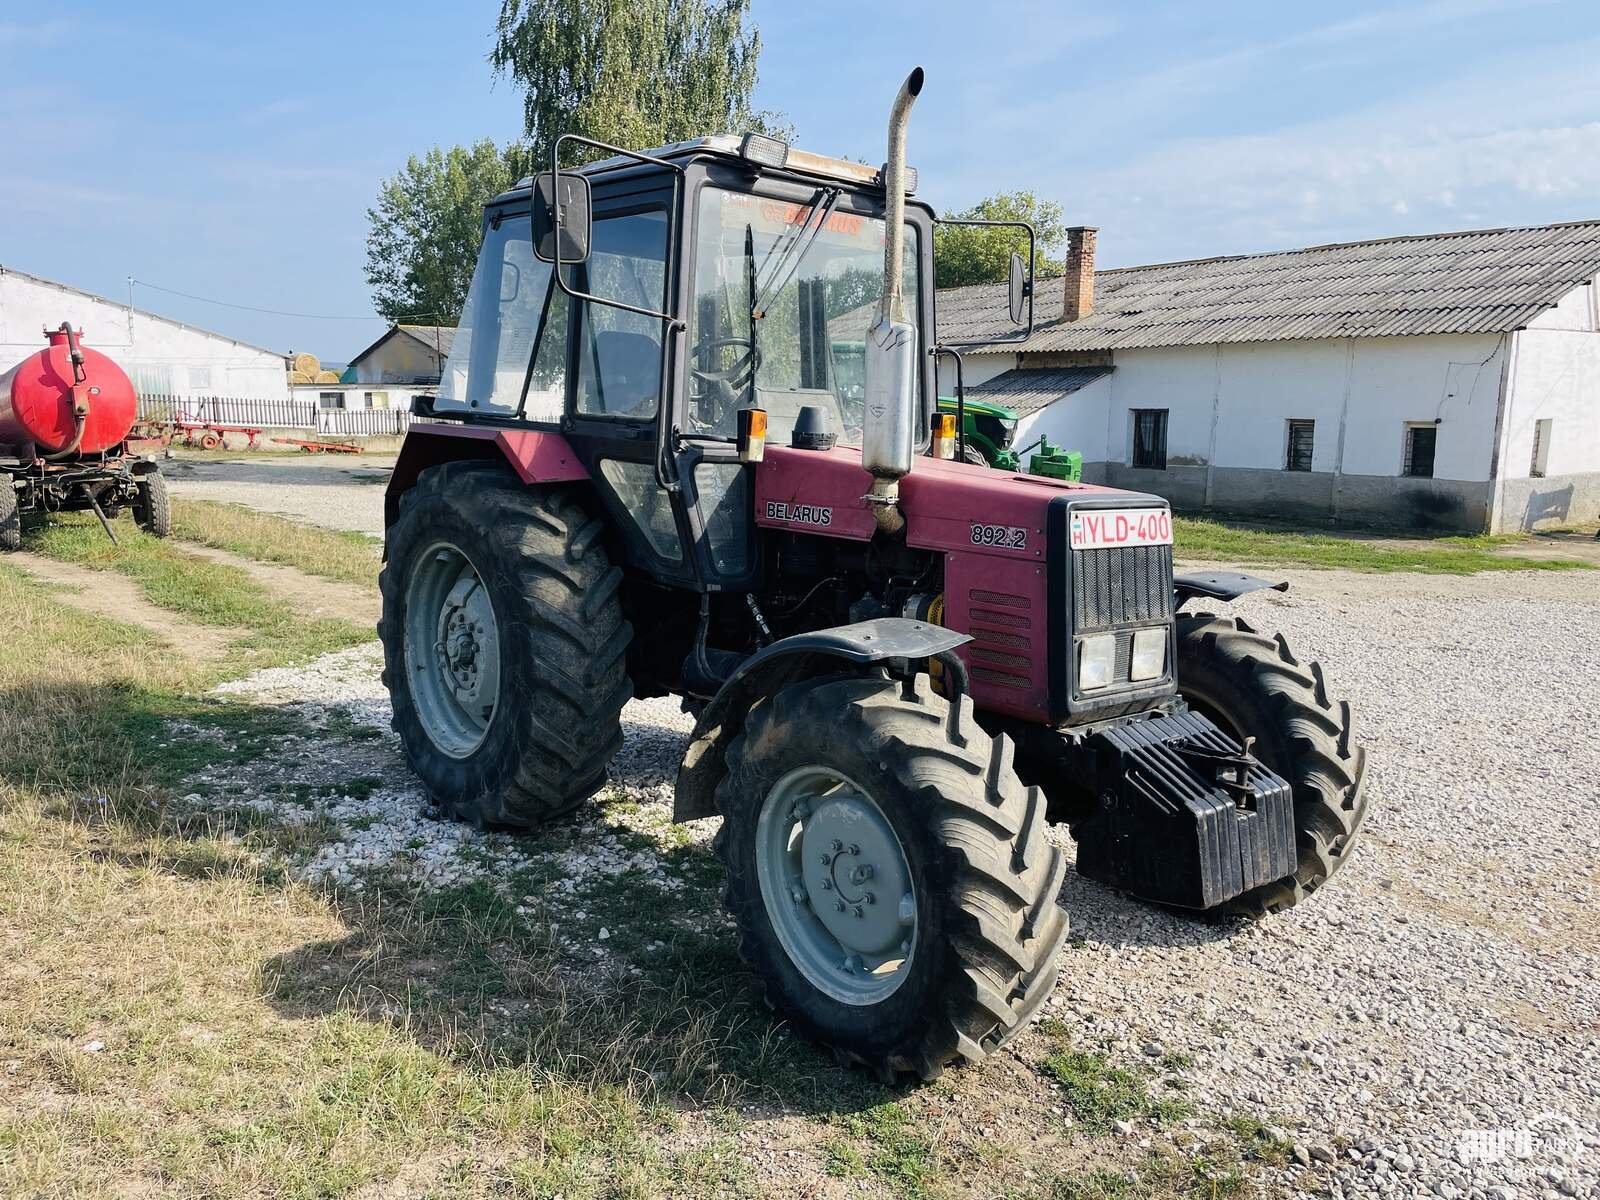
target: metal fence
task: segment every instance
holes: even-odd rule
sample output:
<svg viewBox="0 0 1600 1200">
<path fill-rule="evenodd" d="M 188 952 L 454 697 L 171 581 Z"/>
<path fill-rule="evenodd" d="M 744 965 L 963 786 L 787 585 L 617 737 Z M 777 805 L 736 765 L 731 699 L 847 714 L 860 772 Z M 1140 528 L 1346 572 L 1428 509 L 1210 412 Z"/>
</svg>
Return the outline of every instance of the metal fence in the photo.
<svg viewBox="0 0 1600 1200">
<path fill-rule="evenodd" d="M 315 428 L 320 433 L 360 437 L 404 435 L 411 421 L 411 412 L 401 409 L 374 409 L 370 410 L 318 410 L 315 415 Z"/>
<path fill-rule="evenodd" d="M 405 409 L 322 409 L 312 402 L 245 397 L 208 396 L 153 393 L 139 396 L 138 419 L 153 421 L 180 421 L 265 428 L 289 428 L 313 430 L 317 433 L 351 437 L 398 436 L 405 433 L 411 421 L 411 413 Z"/>
</svg>

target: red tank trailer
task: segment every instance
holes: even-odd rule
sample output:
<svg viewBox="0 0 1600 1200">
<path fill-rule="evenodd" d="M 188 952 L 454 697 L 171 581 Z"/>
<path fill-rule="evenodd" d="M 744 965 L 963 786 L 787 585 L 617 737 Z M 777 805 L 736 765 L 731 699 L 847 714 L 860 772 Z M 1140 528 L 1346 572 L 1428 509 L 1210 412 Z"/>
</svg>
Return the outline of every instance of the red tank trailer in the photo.
<svg viewBox="0 0 1600 1200">
<path fill-rule="evenodd" d="M 136 417 L 136 392 L 126 373 L 110 357 L 83 345 L 79 333 L 67 322 L 44 333 L 49 345 L 0 374 L 0 551 L 20 548 L 23 516 L 63 511 L 93 510 L 115 542 L 110 520 L 127 508 L 140 526 L 159 537 L 170 532 L 170 507 L 165 482 L 155 461 L 128 453 L 126 442 Z"/>
</svg>

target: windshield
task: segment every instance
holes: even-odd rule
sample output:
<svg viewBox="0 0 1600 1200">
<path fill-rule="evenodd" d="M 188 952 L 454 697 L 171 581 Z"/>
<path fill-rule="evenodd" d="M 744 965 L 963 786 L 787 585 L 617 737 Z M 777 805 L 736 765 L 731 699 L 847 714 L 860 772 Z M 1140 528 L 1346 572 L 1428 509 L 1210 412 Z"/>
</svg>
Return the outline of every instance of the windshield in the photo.
<svg viewBox="0 0 1600 1200">
<path fill-rule="evenodd" d="M 864 342 L 883 284 L 884 221 L 831 207 L 832 192 L 823 190 L 809 203 L 797 203 L 706 187 L 700 192 L 694 298 L 689 327 L 689 410 L 693 435 L 733 439 L 738 409 L 756 403 L 768 411 L 768 440 L 786 441 L 800 407 L 823 407 L 841 442 L 858 445 L 862 416 Z M 918 312 L 919 286 L 917 232 L 907 224 L 904 283 L 907 311 Z"/>
</svg>

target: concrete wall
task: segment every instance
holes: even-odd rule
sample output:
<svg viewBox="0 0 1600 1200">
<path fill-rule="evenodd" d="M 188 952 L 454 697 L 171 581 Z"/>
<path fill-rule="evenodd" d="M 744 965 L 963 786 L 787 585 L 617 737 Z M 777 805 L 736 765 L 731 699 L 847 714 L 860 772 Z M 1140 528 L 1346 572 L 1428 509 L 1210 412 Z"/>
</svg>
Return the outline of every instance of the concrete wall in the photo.
<svg viewBox="0 0 1600 1200">
<path fill-rule="evenodd" d="M 398 333 L 390 337 L 356 364 L 356 381 L 365 384 L 407 384 L 419 379 L 438 380 L 444 359 L 409 335 Z"/>
<path fill-rule="evenodd" d="M 1086 480 L 1165 495 L 1180 507 L 1375 524 L 1484 528 L 1488 522 L 1498 400 L 1507 340 L 1500 335 L 1442 336 L 1312 340 L 1117 351 L 1112 374 L 1025 420 L 1018 439 L 1024 445 L 1041 433 L 1084 454 Z M 1130 467 L 1134 409 L 1168 409 L 1167 469 L 1143 470 Z M 1434 479 L 1402 478 L 1406 423 L 1438 423 Z M 1312 471 L 1286 471 L 1288 420 L 1314 421 Z"/>
<path fill-rule="evenodd" d="M 1503 532 L 1594 522 L 1600 515 L 1600 325 L 1595 284 L 1576 287 L 1557 306 L 1514 335 L 1506 409 L 1500 430 L 1498 496 L 1494 531 Z M 1532 475 L 1535 429 L 1542 420 L 1549 420 L 1544 477 Z"/>
<path fill-rule="evenodd" d="M 211 395 L 282 401 L 289 399 L 284 355 L 129 308 L 125 305 L 21 273 L 0 270 L 0 371 L 44 347 L 43 329 L 68 321 L 83 332 L 84 343 L 110 356 L 129 374 L 142 394 Z"/>
</svg>

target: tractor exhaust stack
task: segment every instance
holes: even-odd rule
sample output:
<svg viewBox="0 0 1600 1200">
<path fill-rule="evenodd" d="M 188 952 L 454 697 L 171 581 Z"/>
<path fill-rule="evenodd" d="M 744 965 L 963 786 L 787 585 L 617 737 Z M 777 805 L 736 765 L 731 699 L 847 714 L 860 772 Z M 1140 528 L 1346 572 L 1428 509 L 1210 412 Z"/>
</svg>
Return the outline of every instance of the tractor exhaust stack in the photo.
<svg viewBox="0 0 1600 1200">
<path fill-rule="evenodd" d="M 884 287 L 880 305 L 867 335 L 865 361 L 865 427 L 863 431 L 862 463 L 874 478 L 865 500 L 871 506 L 880 530 L 895 534 L 904 527 L 904 517 L 898 508 L 898 480 L 912 469 L 919 358 L 915 325 L 906 320 L 902 284 L 904 233 L 905 136 L 912 104 L 923 86 L 924 73 L 920 66 L 911 72 L 896 95 L 888 126 L 888 153 L 882 176 L 886 194 Z"/>
</svg>

